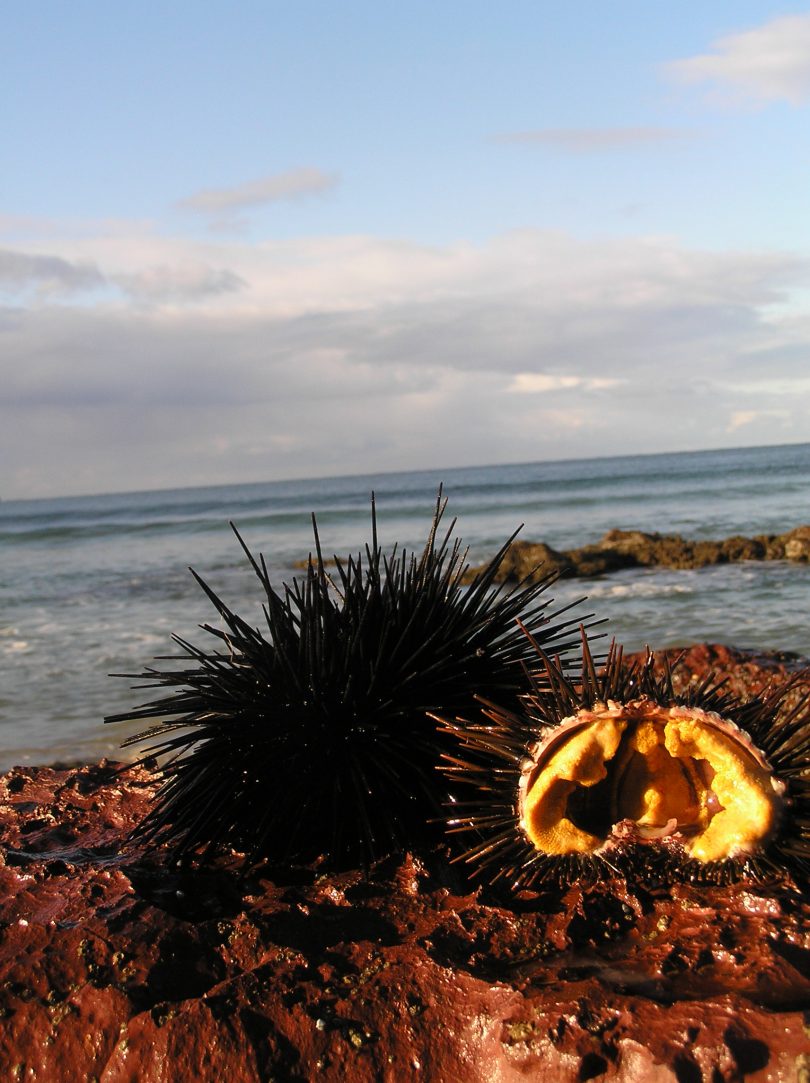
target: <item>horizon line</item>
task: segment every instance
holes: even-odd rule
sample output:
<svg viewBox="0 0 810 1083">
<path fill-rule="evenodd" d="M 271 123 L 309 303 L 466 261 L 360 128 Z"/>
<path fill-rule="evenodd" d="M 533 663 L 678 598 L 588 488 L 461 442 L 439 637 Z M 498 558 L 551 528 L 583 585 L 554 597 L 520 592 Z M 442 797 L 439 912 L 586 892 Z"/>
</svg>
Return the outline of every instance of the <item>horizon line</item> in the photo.
<svg viewBox="0 0 810 1083">
<path fill-rule="evenodd" d="M 218 488 L 228 488 L 336 480 L 348 480 L 366 477 L 393 477 L 409 474 L 455 473 L 462 471 L 564 463 L 644 458 L 678 455 L 694 455 L 718 452 L 751 451 L 780 448 L 810 446 L 810 441 L 795 441 L 784 443 L 724 446 L 693 449 L 670 450 L 603 455 L 568 456 L 561 458 L 518 460 L 450 466 L 424 467 L 409 469 L 318 474 L 293 477 L 271 478 L 243 481 L 229 481 L 147 487 L 137 487 L 129 489 L 81 492 L 32 497 L 0 497 L 0 507 L 14 503 L 81 499 L 200 490 Z"/>
</svg>

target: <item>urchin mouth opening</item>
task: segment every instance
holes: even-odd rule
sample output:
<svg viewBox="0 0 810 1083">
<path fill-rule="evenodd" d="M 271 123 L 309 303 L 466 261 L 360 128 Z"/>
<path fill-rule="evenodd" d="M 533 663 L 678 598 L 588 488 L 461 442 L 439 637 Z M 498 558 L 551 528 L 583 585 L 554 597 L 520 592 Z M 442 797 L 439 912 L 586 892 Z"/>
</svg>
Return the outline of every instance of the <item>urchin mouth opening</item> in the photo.
<svg viewBox="0 0 810 1083">
<path fill-rule="evenodd" d="M 765 846 L 777 828 L 783 803 L 784 785 L 774 776 L 765 758 L 733 723 L 697 708 L 663 707 L 644 699 L 625 704 L 610 703 L 579 711 L 533 748 L 522 772 L 519 795 L 520 827 L 537 852 L 548 855 L 593 854 L 631 837 L 651 844 L 674 838 L 692 858 L 705 863 L 756 853 Z"/>
</svg>

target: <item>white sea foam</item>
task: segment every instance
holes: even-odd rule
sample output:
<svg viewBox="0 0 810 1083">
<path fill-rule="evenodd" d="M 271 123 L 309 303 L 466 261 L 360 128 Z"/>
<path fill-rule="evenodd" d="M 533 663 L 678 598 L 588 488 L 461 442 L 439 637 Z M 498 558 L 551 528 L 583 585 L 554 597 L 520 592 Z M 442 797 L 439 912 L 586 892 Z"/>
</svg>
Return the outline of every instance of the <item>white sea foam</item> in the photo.
<svg viewBox="0 0 810 1083">
<path fill-rule="evenodd" d="M 3 644 L 2 649 L 4 654 L 14 654 L 24 652 L 31 649 L 28 641 L 24 640 L 12 640 L 11 642 Z"/>
<path fill-rule="evenodd" d="M 658 583 L 648 580 L 638 580 L 634 582 L 605 585 L 587 591 L 589 599 L 595 599 L 608 598 L 612 599 L 623 598 L 642 598 L 663 597 L 677 595 L 691 595 L 697 589 L 696 585 L 685 582 L 681 583 Z"/>
</svg>

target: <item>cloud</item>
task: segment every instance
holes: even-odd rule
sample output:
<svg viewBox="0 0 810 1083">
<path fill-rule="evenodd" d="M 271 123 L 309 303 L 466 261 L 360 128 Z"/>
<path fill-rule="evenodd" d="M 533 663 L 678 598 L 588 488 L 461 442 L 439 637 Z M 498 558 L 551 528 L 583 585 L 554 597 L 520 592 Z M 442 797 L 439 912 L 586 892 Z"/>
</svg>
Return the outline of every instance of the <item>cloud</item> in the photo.
<svg viewBox="0 0 810 1083">
<path fill-rule="evenodd" d="M 714 45 L 712 52 L 670 62 L 663 69 L 670 78 L 685 84 L 710 84 L 729 102 L 751 102 L 759 104 L 782 100 L 798 106 L 810 100 L 810 13 L 779 17 L 758 27 L 721 38 Z"/>
<path fill-rule="evenodd" d="M 789 417 L 789 412 L 784 409 L 773 409 L 769 410 L 741 410 L 733 412 L 726 427 L 726 431 L 731 434 L 757 423 L 765 422 L 782 421 Z"/>
<path fill-rule="evenodd" d="M 57 256 L 34 254 L 0 248 L 0 292 L 20 293 L 33 288 L 40 293 L 55 293 L 72 294 L 101 287 L 106 284 L 104 278 L 96 267 L 88 263 L 77 263 Z"/>
<path fill-rule="evenodd" d="M 735 411 L 732 415 L 727 426 L 727 432 L 733 432 L 740 428 L 750 424 L 760 416 L 760 412 L 752 410 Z"/>
<path fill-rule="evenodd" d="M 301 168 L 268 176 L 229 188 L 203 190 L 180 201 L 177 206 L 184 209 L 219 216 L 280 201 L 296 199 L 333 190 L 339 182 L 337 174 L 324 172 L 316 168 Z"/>
<path fill-rule="evenodd" d="M 186 264 L 179 266 L 158 265 L 149 267 L 136 273 L 114 275 L 112 280 L 127 294 L 136 299 L 160 304 L 189 302 L 208 299 L 215 296 L 240 290 L 247 284 L 231 270 L 214 268 L 201 264 Z"/>
<path fill-rule="evenodd" d="M 590 153 L 615 150 L 627 150 L 681 139 L 690 134 L 682 129 L 665 127 L 611 127 L 605 128 L 549 128 L 500 134 L 495 137 L 496 141 L 504 143 L 544 146 L 567 152 L 580 153 Z"/>
<path fill-rule="evenodd" d="M 741 432 L 751 442 L 806 440 L 810 398 L 805 361 L 810 347 L 810 317 L 792 295 L 810 280 L 808 263 L 780 252 L 698 252 L 664 237 L 578 240 L 562 232 L 526 230 L 508 233 L 482 245 L 425 246 L 364 236 L 316 237 L 259 244 L 194 241 L 143 235 L 64 240 L 58 257 L 68 266 L 91 265 L 120 291 L 0 308 L 0 345 L 5 366 L 0 387 L 0 461 L 4 464 L 3 497 L 432 467 L 721 445 Z"/>
<path fill-rule="evenodd" d="M 613 387 L 622 382 L 614 378 L 594 378 L 588 379 L 575 375 L 556 375 L 548 373 L 524 372 L 516 374 L 506 390 L 510 392 L 522 394 L 545 393 L 553 391 L 577 389 L 589 391 L 594 390 L 600 390 Z"/>
<path fill-rule="evenodd" d="M 245 281 L 231 270 L 184 258 L 175 263 L 146 263 L 137 270 L 119 271 L 113 265 L 103 274 L 95 262 L 32 252 L 0 249 L 0 294 L 32 300 L 41 305 L 58 296 L 65 298 L 94 291 L 102 291 L 108 296 L 114 296 L 116 291 L 134 300 L 163 306 L 194 303 L 245 288 Z M 107 237 L 98 253 L 103 260 L 110 245 Z"/>
</svg>

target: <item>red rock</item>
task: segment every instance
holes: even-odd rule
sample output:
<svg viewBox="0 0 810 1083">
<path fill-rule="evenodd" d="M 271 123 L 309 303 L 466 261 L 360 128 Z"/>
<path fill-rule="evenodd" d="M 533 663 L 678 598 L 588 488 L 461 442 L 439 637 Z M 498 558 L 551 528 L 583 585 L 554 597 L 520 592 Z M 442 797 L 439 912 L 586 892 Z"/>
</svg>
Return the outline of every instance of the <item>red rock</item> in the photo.
<svg viewBox="0 0 810 1083">
<path fill-rule="evenodd" d="M 363 872 L 328 873 L 318 868 L 264 868 L 240 880 L 226 854 L 210 865 L 184 869 L 165 867 L 161 856 L 122 849 L 127 832 L 147 810 L 155 784 L 141 768 L 114 777 L 106 764 L 72 770 L 16 769 L 0 780 L 0 1080 L 124 1083 L 296 1081 L 515 1083 L 531 1080 L 715 1081 L 804 1079 L 810 1071 L 810 902 L 787 877 L 766 887 L 743 883 L 727 887 L 655 889 L 614 881 L 504 900 L 472 891 L 443 852 L 392 857 Z M 797 666 L 797 660 L 748 655 L 720 646 L 699 645 L 686 650 L 682 679 L 697 678 L 710 665 L 748 691 Z"/>
</svg>

